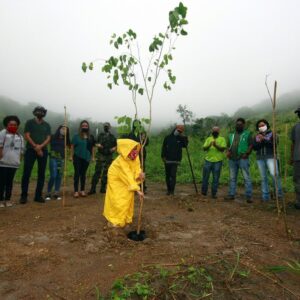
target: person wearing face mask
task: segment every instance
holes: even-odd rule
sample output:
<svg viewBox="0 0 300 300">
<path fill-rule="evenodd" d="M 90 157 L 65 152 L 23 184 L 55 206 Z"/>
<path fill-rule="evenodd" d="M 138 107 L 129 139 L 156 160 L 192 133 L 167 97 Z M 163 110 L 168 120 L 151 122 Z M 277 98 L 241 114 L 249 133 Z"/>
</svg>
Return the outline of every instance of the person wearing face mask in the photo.
<svg viewBox="0 0 300 300">
<path fill-rule="evenodd" d="M 293 126 L 291 134 L 291 142 L 292 140 L 291 149 L 291 156 L 290 163 L 293 167 L 293 178 L 295 190 L 296 198 L 295 208 L 300 210 L 300 122 L 299 122 Z M 299 108 L 295 110 L 295 115 L 296 113 L 299 119 L 300 117 L 300 106 Z"/>
<path fill-rule="evenodd" d="M 90 129 L 89 124 L 86 120 L 82 120 L 80 124 L 78 134 L 75 134 L 72 139 L 71 144 L 70 158 L 73 162 L 74 170 L 74 197 L 78 198 L 79 196 L 84 197 L 86 196 L 85 189 L 86 177 L 86 173 L 89 166 L 90 161 L 93 160 L 94 162 L 94 147 L 95 143 L 93 135 L 90 134 Z M 80 182 L 80 193 L 79 190 L 79 180 Z"/>
<path fill-rule="evenodd" d="M 228 200 L 234 200 L 236 192 L 238 171 L 241 169 L 245 184 L 245 193 L 246 199 L 248 203 L 252 203 L 252 183 L 250 175 L 250 165 L 248 157 L 251 153 L 252 149 L 252 137 L 250 132 L 245 129 L 245 119 L 241 118 L 237 118 L 235 125 L 235 132 L 229 134 L 229 140 L 228 142 L 229 148 L 227 151 L 227 156 L 229 160 L 229 168 L 230 178 L 228 195 L 223 199 Z"/>
<path fill-rule="evenodd" d="M 145 178 L 145 174 L 142 172 L 139 158 L 140 144 L 137 142 L 130 139 L 126 139 L 122 138 L 117 140 L 117 150 L 118 156 L 112 163 L 108 170 L 108 174 L 107 193 L 106 191 L 103 215 L 107 219 L 109 227 L 123 227 L 132 222 L 134 211 L 134 194 L 136 193 L 141 197 L 145 196 L 140 190 L 140 185 Z"/>
<path fill-rule="evenodd" d="M 38 170 L 37 183 L 36 187 L 34 200 L 35 202 L 44 203 L 45 201 L 42 195 L 43 188 L 45 179 L 45 174 L 47 163 L 48 154 L 47 145 L 49 144 L 51 136 L 51 130 L 50 125 L 43 119 L 46 115 L 47 111 L 44 107 L 38 106 L 33 109 L 33 114 L 35 118 L 27 121 L 25 125 L 24 132 L 24 136 L 26 141 L 27 141 L 25 154 L 24 155 L 24 167 L 21 187 L 22 191 L 21 196 L 20 203 L 23 204 L 27 203 L 28 192 L 29 182 L 33 166 L 36 160 L 38 164 Z"/>
<path fill-rule="evenodd" d="M 4 129 L 0 133 L 0 208 L 13 206 L 11 202 L 10 203 L 13 186 L 13 182 L 15 174 L 20 165 L 21 158 L 24 150 L 24 141 L 22 136 L 18 132 L 20 121 L 18 117 L 13 115 L 5 117 L 3 121 Z"/>
<path fill-rule="evenodd" d="M 88 194 L 90 195 L 96 193 L 96 187 L 98 182 L 101 176 L 101 184 L 100 193 L 105 193 L 106 191 L 107 179 L 107 175 L 108 169 L 112 162 L 113 158 L 113 154 L 116 150 L 117 145 L 115 136 L 110 132 L 111 127 L 110 123 L 106 122 L 103 125 L 104 132 L 100 133 L 97 138 L 97 142 L 95 146 L 98 150 L 96 156 L 96 162 L 94 174 L 92 179 L 91 188 Z"/>
<path fill-rule="evenodd" d="M 57 200 L 61 200 L 60 192 L 61 182 L 62 177 L 64 169 L 65 147 L 70 147 L 69 128 L 62 125 L 57 128 L 57 129 L 54 135 L 51 137 L 49 158 L 50 158 L 49 164 L 50 178 L 48 184 L 47 194 L 46 199 L 47 201 L 53 199 Z M 54 195 L 52 195 L 52 190 L 54 186 L 55 188 Z M 66 136 L 66 146 L 65 143 L 65 134 Z"/>
<path fill-rule="evenodd" d="M 256 152 L 256 156 L 259 172 L 260 172 L 261 180 L 262 201 L 265 202 L 270 200 L 270 191 L 268 181 L 268 171 L 272 178 L 274 189 L 275 191 L 275 181 L 274 154 L 273 150 L 274 138 L 273 133 L 270 129 L 270 126 L 267 120 L 262 119 L 256 122 L 256 127 L 257 133 L 253 140 L 253 148 Z M 283 194 L 281 184 L 281 180 L 279 174 L 279 163 L 277 159 L 276 166 L 276 174 L 278 197 L 283 198 Z M 276 137 L 276 145 L 278 144 L 278 140 Z"/>
<path fill-rule="evenodd" d="M 207 194 L 210 174 L 211 172 L 213 177 L 211 189 L 212 198 L 215 199 L 217 198 L 217 193 L 222 166 L 222 162 L 224 158 L 224 151 L 226 148 L 226 141 L 224 137 L 220 136 L 220 128 L 216 126 L 212 128 L 212 132 L 210 136 L 206 139 L 202 150 L 206 151 L 205 160 L 203 169 L 202 188 L 202 195 L 206 196 Z"/>
<path fill-rule="evenodd" d="M 163 142 L 161 153 L 161 157 L 165 165 L 165 174 L 167 189 L 167 195 L 174 195 L 175 188 L 176 184 L 176 177 L 178 165 L 180 164 L 182 157 L 182 148 L 186 148 L 188 144 L 188 138 L 183 135 L 184 129 L 184 125 L 177 125 L 170 135 L 166 136 Z"/>
</svg>

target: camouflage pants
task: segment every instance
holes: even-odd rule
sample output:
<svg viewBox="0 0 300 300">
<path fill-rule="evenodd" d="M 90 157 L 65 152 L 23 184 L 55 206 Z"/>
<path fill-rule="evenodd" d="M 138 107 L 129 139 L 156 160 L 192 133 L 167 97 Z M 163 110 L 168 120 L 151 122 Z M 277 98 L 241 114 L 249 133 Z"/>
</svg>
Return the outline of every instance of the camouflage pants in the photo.
<svg viewBox="0 0 300 300">
<path fill-rule="evenodd" d="M 106 189 L 107 179 L 107 175 L 108 169 L 112 162 L 112 158 L 110 157 L 105 158 L 97 159 L 96 162 L 94 174 L 92 180 L 91 191 L 95 191 L 96 189 L 96 185 L 98 184 L 100 177 L 101 179 L 101 190 L 105 190 Z"/>
</svg>

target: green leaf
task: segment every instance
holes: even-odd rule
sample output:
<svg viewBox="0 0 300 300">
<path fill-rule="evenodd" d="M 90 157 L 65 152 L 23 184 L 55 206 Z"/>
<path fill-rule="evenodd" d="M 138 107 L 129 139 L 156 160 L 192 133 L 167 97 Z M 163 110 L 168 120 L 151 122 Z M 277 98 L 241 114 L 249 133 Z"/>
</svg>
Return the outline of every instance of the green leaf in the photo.
<svg viewBox="0 0 300 300">
<path fill-rule="evenodd" d="M 138 91 L 139 94 L 142 95 L 143 95 L 144 89 L 143 88 L 139 88 Z"/>
<path fill-rule="evenodd" d="M 114 84 L 118 85 L 118 83 L 119 75 L 118 70 L 116 70 L 114 71 L 113 80 Z"/>
<path fill-rule="evenodd" d="M 161 38 L 165 38 L 165 36 L 161 33 L 159 33 L 159 35 Z"/>
<path fill-rule="evenodd" d="M 181 18 L 185 18 L 187 13 L 187 7 L 184 6 L 182 2 L 180 2 L 178 8 L 177 6 L 177 10 L 176 11 L 183 17 Z"/>
<path fill-rule="evenodd" d="M 92 61 L 89 65 L 89 70 L 91 70 L 92 72 L 93 68 L 93 64 Z"/>
<path fill-rule="evenodd" d="M 117 41 L 114 42 L 114 46 L 117 50 L 119 46 L 119 45 Z"/>
<path fill-rule="evenodd" d="M 173 58 L 171 54 L 169 54 L 168 57 L 169 60 L 172 60 Z"/>
<path fill-rule="evenodd" d="M 137 36 L 135 32 L 131 29 L 130 28 L 128 32 L 127 33 L 127 34 L 135 39 L 136 39 Z"/>
<path fill-rule="evenodd" d="M 148 76 L 148 80 L 150 83 L 152 78 L 150 76 L 149 78 Z"/>
<path fill-rule="evenodd" d="M 179 23 L 179 25 L 187 25 L 188 23 L 189 22 L 185 19 L 181 19 Z"/>
<path fill-rule="evenodd" d="M 117 42 L 120 46 L 123 42 L 122 38 L 120 37 L 118 37 Z"/>
<path fill-rule="evenodd" d="M 109 89 L 112 89 L 112 83 L 108 83 L 107 85 Z"/>
<path fill-rule="evenodd" d="M 87 66 L 85 62 L 83 63 L 82 64 L 82 68 L 83 72 L 86 72 L 87 68 Z"/>
<path fill-rule="evenodd" d="M 181 29 L 181 33 L 180 31 L 181 35 L 187 36 L 185 35 L 189 34 L 183 29 Z"/>
</svg>

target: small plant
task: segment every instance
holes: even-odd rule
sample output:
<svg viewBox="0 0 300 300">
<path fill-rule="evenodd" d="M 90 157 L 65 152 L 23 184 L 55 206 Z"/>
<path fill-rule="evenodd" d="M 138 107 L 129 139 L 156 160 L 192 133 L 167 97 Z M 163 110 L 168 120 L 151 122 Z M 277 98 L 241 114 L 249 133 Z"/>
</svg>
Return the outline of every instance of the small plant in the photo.
<svg viewBox="0 0 300 300">
<path fill-rule="evenodd" d="M 295 260 L 294 260 L 290 262 L 286 262 L 286 265 L 277 265 L 268 267 L 267 270 L 273 273 L 288 272 L 293 273 L 297 275 L 300 275 L 300 262 Z"/>
</svg>

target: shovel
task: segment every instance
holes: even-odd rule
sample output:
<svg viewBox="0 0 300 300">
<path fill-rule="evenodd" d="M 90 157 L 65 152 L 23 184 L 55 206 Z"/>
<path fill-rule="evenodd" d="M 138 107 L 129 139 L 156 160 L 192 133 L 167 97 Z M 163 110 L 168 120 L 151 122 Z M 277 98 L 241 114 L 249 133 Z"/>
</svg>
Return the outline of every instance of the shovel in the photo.
<svg viewBox="0 0 300 300">
<path fill-rule="evenodd" d="M 139 209 L 138 222 L 137 229 L 136 231 L 132 231 L 127 234 L 127 237 L 132 240 L 135 241 L 143 241 L 146 237 L 146 232 L 143 230 L 141 230 L 141 225 L 142 213 L 144 197 L 143 196 L 139 196 L 140 200 L 140 205 Z"/>
</svg>

